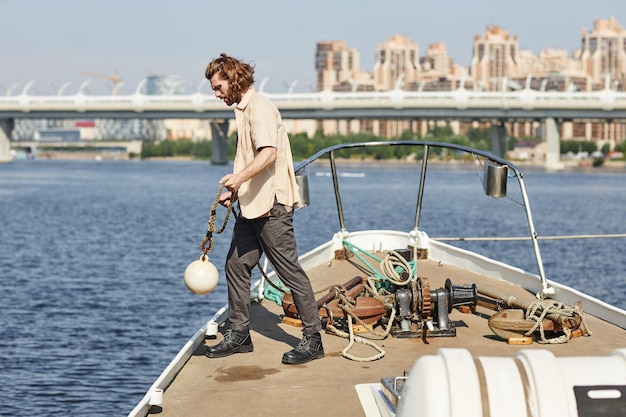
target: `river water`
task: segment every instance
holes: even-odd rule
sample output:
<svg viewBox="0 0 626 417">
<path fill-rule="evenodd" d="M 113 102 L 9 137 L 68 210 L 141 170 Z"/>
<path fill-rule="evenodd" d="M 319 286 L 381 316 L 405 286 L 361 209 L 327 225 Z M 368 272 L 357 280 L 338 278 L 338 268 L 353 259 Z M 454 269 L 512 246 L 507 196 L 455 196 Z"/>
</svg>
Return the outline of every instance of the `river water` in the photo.
<svg viewBox="0 0 626 417">
<path fill-rule="evenodd" d="M 33 160 L 0 165 L 0 308 L 3 316 L 0 331 L 0 415 L 126 416 L 186 341 L 226 301 L 223 273 L 216 291 L 206 296 L 193 295 L 185 288 L 182 277 L 186 266 L 201 255 L 199 245 L 206 232 L 209 210 L 217 191 L 217 181 L 232 168 L 198 161 L 83 161 Z M 524 175 L 539 236 L 625 233 L 626 173 L 546 172 L 534 169 Z M 478 173 L 471 167 L 440 166 L 429 172 L 420 227 L 434 237 L 519 236 L 529 234 L 515 189 L 510 187 L 511 199 L 497 200 L 484 196 Z M 415 220 L 416 185 L 420 173 L 414 165 L 349 165 L 342 168 L 341 186 L 344 210 L 358 213 L 345 219 L 348 231 L 372 227 L 412 230 Z M 626 309 L 626 260 L 623 254 L 624 239 L 589 239 L 581 240 L 539 241 L 547 275 L 620 307 Z M 300 252 L 326 240 L 339 229 L 337 215 L 323 199 L 334 191 L 321 165 L 310 168 L 311 206 L 297 211 L 294 223 Z M 530 242 L 460 242 L 452 243 L 536 272 Z M 222 235 L 215 235 L 215 246 L 209 257 L 221 272 L 233 221 Z M 216 224 L 220 225 L 225 210 L 220 207 Z M 385 217 L 378 214 L 383 209 L 389 212 Z"/>
</svg>

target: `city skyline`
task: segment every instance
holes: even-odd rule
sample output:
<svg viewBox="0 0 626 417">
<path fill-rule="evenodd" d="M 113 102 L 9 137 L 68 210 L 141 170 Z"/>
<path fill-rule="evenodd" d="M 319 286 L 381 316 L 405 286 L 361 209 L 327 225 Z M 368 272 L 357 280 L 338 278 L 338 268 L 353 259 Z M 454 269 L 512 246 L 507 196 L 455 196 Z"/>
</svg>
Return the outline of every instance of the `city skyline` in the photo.
<svg viewBox="0 0 626 417">
<path fill-rule="evenodd" d="M 181 75 L 190 90 L 202 83 L 205 64 L 222 51 L 256 64 L 256 82 L 269 77 L 266 91 L 285 92 L 287 84 L 297 81 L 296 91 L 308 91 L 315 82 L 315 50 L 317 42 L 339 40 L 360 53 L 362 71 L 372 71 L 377 44 L 398 33 L 418 43 L 420 57 L 425 54 L 429 44 L 443 41 L 449 54 L 457 64 L 467 67 L 470 63 L 474 36 L 482 34 L 487 26 L 499 26 L 518 38 L 520 48 L 536 54 L 547 48 L 567 50 L 568 55 L 580 47 L 581 29 L 593 29 L 594 20 L 614 17 L 623 28 L 626 23 L 626 3 L 622 0 L 597 0 L 507 1 L 487 0 L 393 1 L 385 2 L 347 0 L 340 2 L 324 0 L 304 5 L 287 0 L 243 1 L 228 7 L 223 2 L 192 0 L 2 0 L 0 6 L 3 15 L 16 17 L 6 19 L 0 27 L 0 35 L 5 41 L 0 62 L 0 94 L 4 94 L 15 83 L 19 92 L 28 81 L 37 80 L 34 93 L 51 94 L 65 82 L 71 82 L 65 94 L 76 92 L 82 82 L 91 79 L 89 89 L 92 94 L 109 94 L 111 90 L 105 79 L 85 75 L 89 73 L 112 77 L 117 70 L 121 79 L 120 94 L 130 94 L 142 79 L 150 75 Z"/>
</svg>

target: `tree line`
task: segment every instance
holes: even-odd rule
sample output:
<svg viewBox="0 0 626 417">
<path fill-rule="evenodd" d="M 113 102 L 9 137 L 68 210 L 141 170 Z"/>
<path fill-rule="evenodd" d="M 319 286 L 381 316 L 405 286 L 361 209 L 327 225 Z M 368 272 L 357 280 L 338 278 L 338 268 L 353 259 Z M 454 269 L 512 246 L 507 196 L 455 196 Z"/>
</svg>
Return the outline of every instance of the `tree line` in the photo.
<svg viewBox="0 0 626 417">
<path fill-rule="evenodd" d="M 322 149 L 342 143 L 351 143 L 390 140 L 370 133 L 363 132 L 346 135 L 325 135 L 320 129 L 311 138 L 305 133 L 290 135 L 291 148 L 294 160 L 302 160 Z M 189 157 L 195 159 L 212 159 L 212 142 L 208 140 L 194 141 L 190 139 L 178 139 L 180 140 L 150 141 L 143 141 L 141 159 L 157 157 Z M 423 138 L 420 134 L 404 131 L 396 140 L 424 140 L 429 141 L 451 143 L 487 151 L 491 149 L 491 128 L 470 128 L 466 135 L 456 135 L 450 126 L 433 126 Z M 415 154 L 414 146 L 400 147 L 371 147 L 340 150 L 335 157 L 344 158 L 384 160 L 402 160 L 412 156 L 419 158 L 423 155 Z M 595 142 L 561 141 L 561 153 L 571 152 L 576 153 L 581 151 L 592 153 L 599 150 Z M 226 154 L 229 160 L 234 159 L 235 151 L 235 133 L 228 138 Z M 519 141 L 538 142 L 536 138 L 527 137 L 519 139 L 507 137 L 507 150 L 512 150 Z M 441 156 L 445 150 L 437 148 L 433 151 Z M 446 157 L 454 157 L 452 154 Z"/>
</svg>

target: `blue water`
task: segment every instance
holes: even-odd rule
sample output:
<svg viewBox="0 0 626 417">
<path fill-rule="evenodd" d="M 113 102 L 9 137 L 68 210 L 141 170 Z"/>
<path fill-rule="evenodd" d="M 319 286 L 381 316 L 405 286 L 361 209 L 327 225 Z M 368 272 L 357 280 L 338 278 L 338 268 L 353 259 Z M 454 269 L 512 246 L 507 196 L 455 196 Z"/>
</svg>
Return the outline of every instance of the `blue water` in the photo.
<svg viewBox="0 0 626 417">
<path fill-rule="evenodd" d="M 182 275 L 186 265 L 200 256 L 199 244 L 206 232 L 209 210 L 217 189 L 217 181 L 232 168 L 203 162 L 145 161 L 55 161 L 34 160 L 0 165 L 0 307 L 3 319 L 0 334 L 0 416 L 61 415 L 66 416 L 127 415 L 190 336 L 226 301 L 223 274 L 217 289 L 211 295 L 195 296 L 184 287 Z M 538 235 L 625 233 L 624 212 L 626 205 L 626 174 L 582 173 L 551 173 L 531 169 L 525 176 Z M 498 200 L 485 197 L 475 169 L 441 166 L 429 172 L 420 227 L 432 236 L 519 236 L 528 234 L 523 211 L 513 202 L 520 194 L 511 186 L 508 193 L 514 199 Z M 341 177 L 344 211 L 357 211 L 357 216 L 345 218 L 348 231 L 371 227 L 412 229 L 415 221 L 416 184 L 420 176 L 415 166 L 382 166 L 353 165 L 342 167 L 344 172 L 363 173 L 364 177 Z M 594 239 L 540 242 L 547 276 L 585 291 L 626 309 L 626 260 L 622 250 L 625 240 Z M 338 216 L 323 199 L 334 192 L 329 177 L 315 175 L 322 167 L 313 167 L 310 172 L 311 206 L 296 212 L 296 232 L 300 251 L 327 240 L 338 228 Z M 529 242 L 453 243 L 537 272 Z M 221 270 L 230 237 L 230 226 L 222 235 L 215 235 L 215 246 L 209 257 Z M 384 217 L 378 214 L 383 208 L 390 213 Z M 399 172 L 402 182 L 391 181 Z"/>
</svg>

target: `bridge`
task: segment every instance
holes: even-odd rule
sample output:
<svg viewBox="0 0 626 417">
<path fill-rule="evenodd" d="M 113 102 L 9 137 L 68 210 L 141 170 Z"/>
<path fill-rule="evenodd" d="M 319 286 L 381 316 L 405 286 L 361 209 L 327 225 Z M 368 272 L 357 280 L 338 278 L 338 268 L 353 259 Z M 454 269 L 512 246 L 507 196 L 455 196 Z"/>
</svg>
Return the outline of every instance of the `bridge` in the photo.
<svg viewBox="0 0 626 417">
<path fill-rule="evenodd" d="M 354 119 L 403 120 L 473 120 L 492 123 L 492 151 L 497 155 L 504 156 L 506 133 L 503 122 L 532 120 L 544 123 L 547 134 L 548 151 L 547 166 L 559 166 L 559 142 L 558 123 L 565 121 L 605 120 L 610 121 L 626 119 L 626 92 L 611 89 L 608 81 L 603 90 L 589 92 L 573 91 L 542 91 L 531 89 L 529 77 L 525 86 L 516 90 L 508 88 L 504 79 L 502 91 L 473 91 L 465 89 L 462 84 L 454 91 L 405 91 L 398 87 L 389 91 L 367 92 L 340 92 L 326 91 L 307 93 L 267 93 L 263 91 L 264 81 L 258 89 L 276 103 L 284 119 L 350 120 Z M 201 91 L 203 84 L 191 95 L 146 95 L 141 92 L 143 84 L 138 85 L 134 93 L 126 95 L 85 95 L 83 84 L 76 94 L 45 96 L 29 94 L 35 82 L 29 82 L 20 94 L 0 96 L 0 156 L 6 147 L 16 118 L 200 118 L 213 120 L 212 129 L 219 155 L 222 155 L 229 121 L 234 117 L 233 111 L 211 93 L 207 94 Z"/>
</svg>

